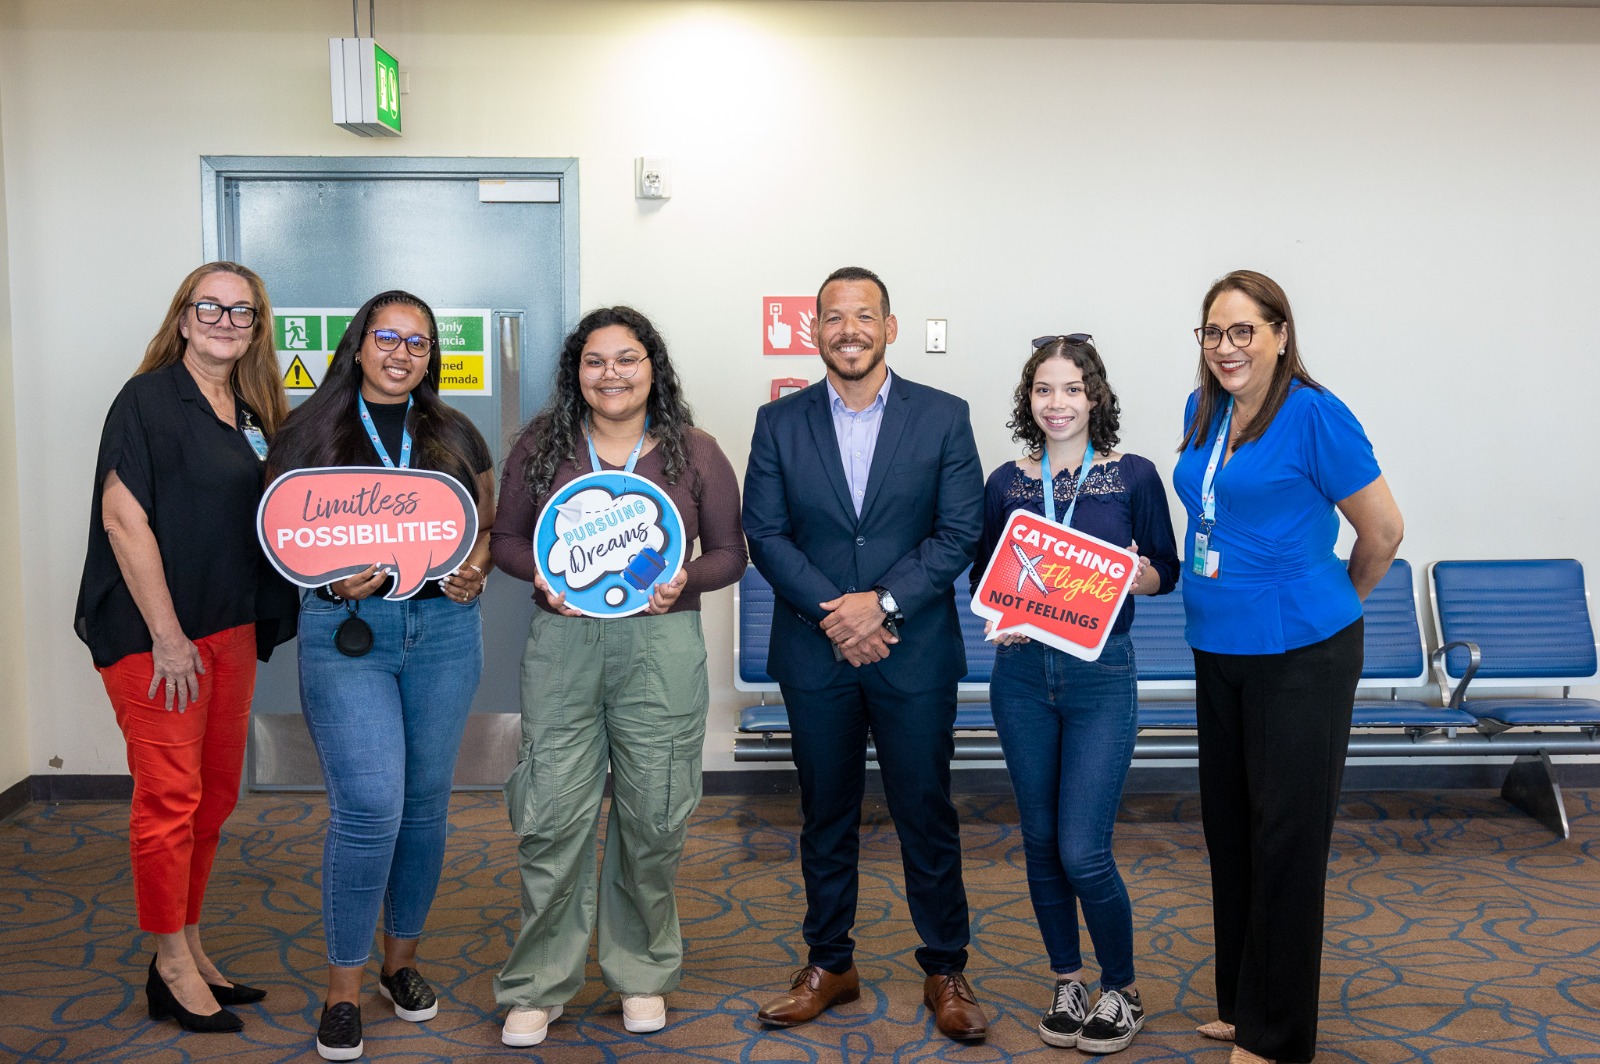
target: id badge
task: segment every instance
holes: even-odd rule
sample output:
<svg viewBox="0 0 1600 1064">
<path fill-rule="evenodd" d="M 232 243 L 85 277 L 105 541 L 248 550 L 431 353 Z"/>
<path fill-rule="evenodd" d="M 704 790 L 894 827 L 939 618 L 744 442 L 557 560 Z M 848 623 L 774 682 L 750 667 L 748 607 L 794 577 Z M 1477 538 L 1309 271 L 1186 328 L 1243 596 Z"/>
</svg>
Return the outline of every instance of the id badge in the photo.
<svg viewBox="0 0 1600 1064">
<path fill-rule="evenodd" d="M 1198 530 L 1195 534 L 1191 566 L 1193 574 L 1199 576 L 1207 575 L 1207 564 L 1209 552 L 1209 534 Z"/>
<path fill-rule="evenodd" d="M 259 460 L 265 461 L 268 451 L 268 443 L 260 429 L 254 425 L 248 424 L 241 429 L 243 434 L 256 454 Z"/>
</svg>

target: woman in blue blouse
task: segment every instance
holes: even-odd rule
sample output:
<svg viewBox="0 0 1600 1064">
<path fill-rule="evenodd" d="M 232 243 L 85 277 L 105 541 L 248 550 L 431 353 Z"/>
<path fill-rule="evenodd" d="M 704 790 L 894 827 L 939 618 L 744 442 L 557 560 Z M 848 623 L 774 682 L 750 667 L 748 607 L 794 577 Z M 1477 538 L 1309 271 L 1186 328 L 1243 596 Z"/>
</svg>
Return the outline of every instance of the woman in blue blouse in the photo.
<svg viewBox="0 0 1600 1064">
<path fill-rule="evenodd" d="M 999 636 L 991 685 L 994 718 L 1019 808 L 1030 894 L 1053 974 L 1051 1001 L 1037 1028 L 1044 1042 L 1098 1054 L 1125 1049 L 1144 1022 L 1144 1011 L 1134 984 L 1131 901 L 1112 855 L 1112 832 L 1137 732 L 1135 661 L 1129 633 L 1135 604 L 1127 599 L 1098 660 L 1084 661 L 1016 634 Z M 984 528 L 973 570 L 974 582 L 982 573 L 1013 510 L 1023 509 L 1142 553 L 1133 594 L 1167 594 L 1177 582 L 1179 568 L 1165 491 L 1151 461 L 1118 451 L 1119 406 L 1091 337 L 1075 335 L 1039 338 L 1016 389 L 1011 431 L 1028 456 L 995 469 L 986 483 Z M 1077 911 L 1080 904 L 1100 968 L 1100 998 L 1091 1010 L 1080 953 Z"/>
<path fill-rule="evenodd" d="M 1363 649 L 1362 602 L 1394 560 L 1403 531 L 1403 521 L 1360 423 L 1342 402 L 1308 376 L 1298 356 L 1296 331 L 1286 294 L 1270 277 L 1238 270 L 1213 284 L 1201 306 L 1199 387 L 1189 398 L 1174 486 L 1190 518 L 1184 546 L 1186 633 L 1196 661 L 1202 813 L 1212 872 L 1219 1016 L 1200 1033 L 1236 1041 L 1231 1063 L 1311 1061 L 1315 1052 L 1325 875 Z M 1333 552 L 1342 513 L 1356 533 L 1347 568 Z"/>
</svg>

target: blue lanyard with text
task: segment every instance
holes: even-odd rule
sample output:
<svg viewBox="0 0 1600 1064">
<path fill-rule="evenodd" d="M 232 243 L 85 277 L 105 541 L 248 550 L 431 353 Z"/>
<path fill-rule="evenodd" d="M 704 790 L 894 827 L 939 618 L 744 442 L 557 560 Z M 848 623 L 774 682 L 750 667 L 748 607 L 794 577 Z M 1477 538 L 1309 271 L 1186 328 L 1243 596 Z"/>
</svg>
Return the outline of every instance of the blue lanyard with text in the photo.
<svg viewBox="0 0 1600 1064">
<path fill-rule="evenodd" d="M 388 468 L 396 468 L 396 464 L 390 457 L 379 435 L 363 397 L 358 392 L 358 405 L 360 417 L 374 447 L 384 466 Z M 412 449 L 412 438 L 408 428 L 403 425 L 401 453 L 398 468 L 404 469 L 408 468 Z M 408 396 L 407 403 L 407 421 L 413 400 Z"/>
<path fill-rule="evenodd" d="M 1043 485 L 1045 516 L 1051 522 L 1056 522 L 1056 511 L 1053 482 L 1047 446 L 1043 446 L 1041 450 L 1040 462 Z M 1068 508 L 1063 524 L 1070 528 L 1077 503 L 1095 456 L 1093 445 L 1090 441 L 1086 446 L 1081 470 L 1077 480 L 1072 501 Z"/>
<path fill-rule="evenodd" d="M 632 473 L 635 467 L 648 433 L 649 423 L 649 415 L 645 417 L 644 430 L 629 456 L 624 467 L 624 472 Z M 601 463 L 592 439 L 592 425 L 586 421 L 586 438 L 593 472 L 603 472 Z"/>
<path fill-rule="evenodd" d="M 1195 575 L 1215 577 L 1219 569 L 1220 555 L 1210 549 L 1210 536 L 1216 520 L 1216 502 L 1215 479 L 1222 460 L 1230 427 L 1234 401 L 1231 398 L 1225 411 L 1201 485 L 1202 508 L 1199 525 L 1195 535 L 1194 551 L 1190 565 Z"/>
<path fill-rule="evenodd" d="M 1201 489 L 1202 509 L 1201 524 L 1202 530 L 1208 533 L 1215 524 L 1216 501 L 1214 481 L 1223 455 L 1230 426 L 1233 409 L 1233 401 L 1231 398 L 1225 411 L 1203 479 Z"/>
</svg>

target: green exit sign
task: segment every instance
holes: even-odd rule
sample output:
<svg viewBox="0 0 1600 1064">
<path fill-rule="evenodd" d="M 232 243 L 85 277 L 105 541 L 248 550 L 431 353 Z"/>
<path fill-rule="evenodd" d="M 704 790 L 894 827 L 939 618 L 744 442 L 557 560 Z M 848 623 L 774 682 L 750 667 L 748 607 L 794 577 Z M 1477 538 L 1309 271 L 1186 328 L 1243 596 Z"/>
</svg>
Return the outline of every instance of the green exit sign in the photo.
<svg viewBox="0 0 1600 1064">
<path fill-rule="evenodd" d="M 333 121 L 340 127 L 362 136 L 401 136 L 401 111 L 398 61 L 372 38 L 330 38 L 330 70 Z"/>
</svg>

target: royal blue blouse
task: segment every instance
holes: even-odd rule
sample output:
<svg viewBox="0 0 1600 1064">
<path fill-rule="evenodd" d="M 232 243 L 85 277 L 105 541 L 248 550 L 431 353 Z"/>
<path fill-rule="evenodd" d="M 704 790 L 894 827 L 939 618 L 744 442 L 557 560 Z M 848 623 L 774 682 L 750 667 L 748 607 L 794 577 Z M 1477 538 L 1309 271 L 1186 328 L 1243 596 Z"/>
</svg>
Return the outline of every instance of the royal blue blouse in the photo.
<svg viewBox="0 0 1600 1064">
<path fill-rule="evenodd" d="M 1370 484 L 1382 475 L 1371 444 L 1358 420 L 1338 398 L 1323 389 L 1296 385 L 1261 437 L 1238 448 L 1215 475 L 1216 517 L 1208 547 L 1220 554 L 1218 575 L 1208 578 L 1188 571 L 1200 518 L 1202 484 L 1222 415 L 1201 434 L 1199 446 L 1185 447 L 1174 470 L 1174 488 L 1188 515 L 1183 586 L 1187 641 L 1195 649 L 1226 654 L 1279 653 L 1319 642 L 1362 617 L 1362 605 L 1334 548 L 1340 524 L 1335 504 Z M 1185 412 L 1185 426 L 1193 421 L 1199 392 L 1190 395 Z"/>
<path fill-rule="evenodd" d="M 1090 468 L 1074 513 L 1071 528 L 1123 547 L 1137 541 L 1139 553 L 1148 558 L 1161 579 L 1158 594 L 1169 593 L 1177 583 L 1180 568 L 1165 489 L 1152 462 L 1140 456 L 1126 453 L 1119 458 Z M 1026 475 L 1015 461 L 995 469 L 986 482 L 983 531 L 971 573 L 974 590 L 982 577 L 1010 514 L 1019 509 L 1044 516 L 1042 481 Z M 1063 518 L 1076 493 L 1079 468 L 1053 472 L 1058 517 Z M 1124 634 L 1132 625 L 1136 596 L 1129 594 L 1113 625 L 1111 634 Z"/>
</svg>

